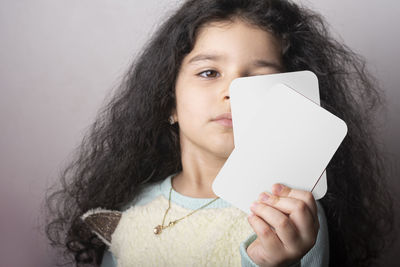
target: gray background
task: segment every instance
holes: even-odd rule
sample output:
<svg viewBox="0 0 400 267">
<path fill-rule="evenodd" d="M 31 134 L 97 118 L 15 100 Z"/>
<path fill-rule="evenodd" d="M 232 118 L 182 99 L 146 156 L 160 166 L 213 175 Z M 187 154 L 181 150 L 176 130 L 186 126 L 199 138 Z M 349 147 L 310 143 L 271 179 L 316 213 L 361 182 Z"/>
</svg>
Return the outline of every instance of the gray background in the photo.
<svg viewBox="0 0 400 267">
<path fill-rule="evenodd" d="M 47 187 L 55 182 L 60 171 L 70 159 L 73 150 L 78 144 L 97 111 L 118 84 L 123 73 L 133 58 L 160 22 L 180 1 L 75 0 L 0 0 L 0 205 L 0 266 L 53 266 L 54 251 L 48 248 L 41 231 L 43 198 Z M 322 13 L 331 26 L 332 33 L 365 57 L 370 71 L 376 76 L 386 94 L 388 114 L 386 119 L 382 116 L 382 141 L 390 151 L 396 152 L 396 138 L 399 132 L 400 90 L 400 76 L 398 72 L 400 39 L 399 2 L 394 0 L 373 1 L 369 0 L 315 0 L 301 2 Z M 394 266 L 400 263 L 395 257 L 400 248 L 399 242 L 385 254 L 382 262 L 387 266 Z M 394 196 L 400 192 L 399 181 L 392 177 L 390 182 Z"/>
</svg>

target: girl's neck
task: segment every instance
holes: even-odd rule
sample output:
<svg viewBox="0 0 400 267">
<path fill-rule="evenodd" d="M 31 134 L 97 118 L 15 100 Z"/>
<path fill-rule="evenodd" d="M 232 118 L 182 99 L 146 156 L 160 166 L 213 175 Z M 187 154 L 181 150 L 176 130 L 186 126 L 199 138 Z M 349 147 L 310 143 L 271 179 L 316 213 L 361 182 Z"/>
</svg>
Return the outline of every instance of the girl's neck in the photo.
<svg viewBox="0 0 400 267">
<path fill-rule="evenodd" d="M 172 178 L 171 183 L 174 190 L 179 193 L 186 196 L 196 198 L 213 198 L 218 197 L 214 193 L 212 189 L 212 184 L 216 176 L 217 175 L 203 176 L 195 175 L 182 171 Z"/>
<path fill-rule="evenodd" d="M 174 190 L 182 195 L 194 198 L 213 198 L 217 197 L 212 190 L 212 185 L 215 178 L 226 161 L 230 153 L 223 151 L 219 153 L 214 151 L 212 152 L 196 145 L 190 140 L 186 138 L 181 138 L 181 155 L 182 171 L 172 178 L 171 183 Z"/>
</svg>

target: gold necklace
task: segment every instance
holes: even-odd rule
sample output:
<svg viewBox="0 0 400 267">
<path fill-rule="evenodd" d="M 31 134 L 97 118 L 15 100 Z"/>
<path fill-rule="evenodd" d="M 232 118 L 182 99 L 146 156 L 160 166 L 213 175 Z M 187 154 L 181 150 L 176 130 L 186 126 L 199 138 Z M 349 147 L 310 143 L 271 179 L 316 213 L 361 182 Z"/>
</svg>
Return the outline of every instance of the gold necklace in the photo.
<svg viewBox="0 0 400 267">
<path fill-rule="evenodd" d="M 158 235 L 162 233 L 163 230 L 171 226 L 173 226 L 178 222 L 183 219 L 191 215 L 201 209 L 209 205 L 218 199 L 219 197 L 216 198 L 210 202 L 195 210 L 191 212 L 185 216 L 181 218 L 174 221 L 170 221 L 168 225 L 164 225 L 165 219 L 168 212 L 170 208 L 171 199 L 172 185 L 169 193 L 169 204 L 168 208 L 165 213 L 164 216 L 163 220 L 161 225 L 156 226 L 153 231 L 154 231 L 154 234 Z"/>
</svg>

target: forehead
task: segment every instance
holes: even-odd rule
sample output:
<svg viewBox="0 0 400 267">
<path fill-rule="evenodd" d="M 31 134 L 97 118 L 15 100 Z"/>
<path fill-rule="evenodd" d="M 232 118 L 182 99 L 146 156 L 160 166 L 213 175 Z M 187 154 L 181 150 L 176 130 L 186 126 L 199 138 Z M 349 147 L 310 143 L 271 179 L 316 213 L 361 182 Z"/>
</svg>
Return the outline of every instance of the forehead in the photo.
<svg viewBox="0 0 400 267">
<path fill-rule="evenodd" d="M 279 59 L 281 55 L 281 41 L 269 32 L 239 19 L 234 19 L 234 20 L 211 22 L 200 27 L 197 33 L 195 43 L 193 48 L 186 59 L 190 61 L 190 55 L 201 53 L 210 53 L 224 55 L 228 57 L 240 59 L 249 58 L 260 58 Z"/>
</svg>

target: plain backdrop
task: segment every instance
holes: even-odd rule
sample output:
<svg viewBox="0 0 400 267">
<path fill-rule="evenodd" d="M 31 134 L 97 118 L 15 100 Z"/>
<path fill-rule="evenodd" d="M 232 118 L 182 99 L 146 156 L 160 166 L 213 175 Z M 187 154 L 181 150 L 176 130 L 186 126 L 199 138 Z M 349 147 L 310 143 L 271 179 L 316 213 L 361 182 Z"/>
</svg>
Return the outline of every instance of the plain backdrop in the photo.
<svg viewBox="0 0 400 267">
<path fill-rule="evenodd" d="M 0 0 L 0 196 L 0 266 L 54 266 L 55 251 L 49 249 L 42 228 L 44 195 L 47 188 L 58 180 L 58 175 L 67 162 L 104 101 L 118 85 L 125 70 L 159 24 L 181 1 L 139 0 Z M 399 133 L 400 89 L 399 57 L 400 37 L 399 24 L 400 3 L 394 0 L 311 0 L 301 2 L 322 13 L 328 22 L 332 33 L 365 58 L 369 69 L 378 80 L 386 95 L 388 116 L 382 116 L 382 129 L 381 140 L 395 153 L 399 147 L 396 140 Z M 382 266 L 395 266 L 400 264 L 396 254 L 400 249 L 399 241 L 383 257 Z M 394 175 L 389 181 L 395 198 L 400 191 L 398 178 Z M 399 208 L 397 199 L 396 208 L 398 214 Z"/>
</svg>

